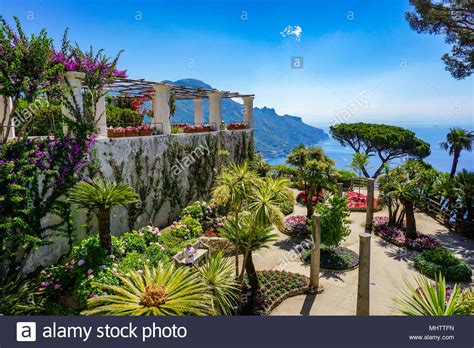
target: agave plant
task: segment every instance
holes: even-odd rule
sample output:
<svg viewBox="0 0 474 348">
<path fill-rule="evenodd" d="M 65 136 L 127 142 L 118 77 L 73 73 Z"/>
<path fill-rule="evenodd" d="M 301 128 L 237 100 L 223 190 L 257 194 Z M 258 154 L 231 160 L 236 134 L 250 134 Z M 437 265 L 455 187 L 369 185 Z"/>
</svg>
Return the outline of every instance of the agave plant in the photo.
<svg viewBox="0 0 474 348">
<path fill-rule="evenodd" d="M 215 256 L 208 258 L 204 265 L 198 269 L 200 276 L 207 285 L 208 291 L 212 297 L 211 301 L 212 305 L 213 313 L 217 315 L 230 315 L 237 304 L 239 300 L 239 288 L 234 276 L 234 268 L 230 260 L 225 258 L 223 253 L 219 252 Z"/>
<path fill-rule="evenodd" d="M 427 278 L 423 276 L 417 276 L 416 281 L 417 288 L 406 282 L 406 288 L 402 290 L 400 297 L 395 298 L 399 311 L 404 314 L 410 316 L 456 316 L 469 314 L 467 308 L 459 303 L 460 289 L 459 284 L 456 283 L 450 294 L 446 289 L 446 285 L 444 277 L 440 274 L 436 279 L 435 285 Z"/>
<path fill-rule="evenodd" d="M 112 247 L 110 227 L 110 218 L 112 207 L 134 203 L 138 201 L 138 196 L 132 187 L 125 183 L 115 183 L 108 180 L 104 180 L 94 179 L 91 183 L 83 181 L 75 185 L 68 193 L 69 202 L 76 204 L 81 208 L 90 210 L 96 213 L 98 220 L 98 225 L 100 245 L 112 253 Z"/>
<path fill-rule="evenodd" d="M 145 268 L 143 272 L 131 271 L 125 275 L 115 274 L 122 285 L 118 286 L 99 283 L 93 285 L 109 294 L 89 299 L 87 303 L 88 309 L 81 314 L 90 315 L 140 316 L 147 315 L 163 316 L 168 315 L 206 315 L 211 313 L 210 306 L 210 296 L 206 294 L 207 286 L 200 277 L 198 273 L 187 268 L 176 268 L 171 264 L 159 264 L 157 268 Z"/>
</svg>

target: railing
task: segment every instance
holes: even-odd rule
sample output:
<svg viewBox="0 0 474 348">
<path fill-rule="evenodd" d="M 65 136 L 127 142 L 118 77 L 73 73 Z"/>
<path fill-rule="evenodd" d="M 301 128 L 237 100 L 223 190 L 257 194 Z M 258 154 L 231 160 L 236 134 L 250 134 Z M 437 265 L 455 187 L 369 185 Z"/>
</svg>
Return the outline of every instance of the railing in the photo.
<svg viewBox="0 0 474 348">
<path fill-rule="evenodd" d="M 445 226 L 450 230 L 455 231 L 459 231 L 474 232 L 474 223 L 465 219 L 461 219 L 457 217 L 457 210 L 448 208 L 448 201 L 446 200 L 438 202 L 433 199 L 429 197 L 424 197 L 417 205 L 418 208 L 441 224 Z"/>
</svg>

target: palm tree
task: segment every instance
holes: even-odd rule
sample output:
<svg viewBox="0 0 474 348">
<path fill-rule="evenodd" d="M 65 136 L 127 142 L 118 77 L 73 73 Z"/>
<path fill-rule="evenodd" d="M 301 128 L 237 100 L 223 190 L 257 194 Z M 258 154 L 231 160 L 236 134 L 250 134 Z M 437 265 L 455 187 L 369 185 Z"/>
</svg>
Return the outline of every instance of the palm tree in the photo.
<svg viewBox="0 0 474 348">
<path fill-rule="evenodd" d="M 418 189 L 415 183 L 411 181 L 399 181 L 394 183 L 392 187 L 392 191 L 388 192 L 387 196 L 392 199 L 397 199 L 403 204 L 405 213 L 406 223 L 405 234 L 407 238 L 412 239 L 416 239 L 416 222 L 414 212 L 414 208 L 418 193 Z"/>
<path fill-rule="evenodd" d="M 112 253 L 112 246 L 110 226 L 110 218 L 112 207 L 134 203 L 138 201 L 138 196 L 132 187 L 125 183 L 114 183 L 109 180 L 104 180 L 94 179 L 91 183 L 83 181 L 75 185 L 68 193 L 68 199 L 70 203 L 77 204 L 80 208 L 95 211 L 98 219 L 98 226 L 100 245 L 108 251 Z"/>
<path fill-rule="evenodd" d="M 473 221 L 474 217 L 473 201 L 474 195 L 474 172 L 471 172 L 465 169 L 464 169 L 456 175 L 455 180 L 455 185 L 460 192 L 461 200 L 463 206 L 467 213 L 466 221 Z M 462 217 L 460 218 L 464 218 L 464 211 L 461 212 Z"/>
<path fill-rule="evenodd" d="M 450 130 L 446 137 L 446 141 L 441 143 L 441 148 L 448 151 L 450 156 L 453 156 L 453 162 L 450 174 L 451 179 L 455 175 L 461 151 L 463 150 L 470 151 L 472 150 L 472 144 L 474 140 L 474 132 L 465 130 L 461 128 L 454 127 L 450 129 Z"/>
<path fill-rule="evenodd" d="M 232 265 L 221 251 L 212 257 L 207 258 L 206 262 L 201 267 L 197 268 L 200 276 L 204 281 L 212 298 L 211 300 L 213 313 L 217 315 L 230 315 L 238 303 L 239 299 L 239 286 L 233 275 L 234 271 Z"/>
<path fill-rule="evenodd" d="M 288 180 L 282 179 L 266 178 L 262 183 L 262 185 L 254 186 L 249 199 L 248 210 L 254 215 L 256 224 L 263 226 L 268 226 L 274 224 L 279 228 L 282 228 L 284 216 L 282 210 L 289 202 L 294 205 L 294 196 L 292 191 L 288 187 Z"/>
<path fill-rule="evenodd" d="M 329 183 L 332 181 L 332 177 L 334 162 L 329 157 L 324 154 L 324 150 L 320 147 L 307 147 L 300 145 L 292 150 L 287 157 L 286 162 L 297 168 L 298 175 L 300 180 L 303 181 L 306 197 L 305 203 L 307 210 L 307 218 L 311 219 L 314 209 L 315 204 L 312 199 L 314 194 L 318 194 L 323 189 L 327 188 Z"/>
<path fill-rule="evenodd" d="M 234 221 L 226 221 L 224 225 L 220 230 L 222 236 L 234 244 L 236 239 L 238 243 L 233 246 L 243 250 L 244 256 L 243 266 L 238 279 L 242 282 L 246 271 L 253 294 L 258 288 L 258 279 L 253 261 L 252 252 L 268 247 L 270 243 L 276 240 L 277 234 L 273 233 L 272 227 L 268 225 L 265 226 L 255 222 L 256 215 L 244 215 L 238 223 Z"/>
<path fill-rule="evenodd" d="M 236 222 L 238 223 L 240 217 L 240 213 L 243 211 L 246 200 L 250 193 L 255 183 L 259 181 L 258 175 L 250 169 L 249 164 L 246 160 L 242 165 L 232 162 L 222 170 L 221 174 L 217 178 L 217 182 L 216 186 L 213 190 L 213 198 L 217 205 L 222 206 L 228 206 Z M 236 276 L 238 276 L 239 264 L 238 259 L 239 251 L 236 247 L 235 254 L 235 260 Z M 235 244 L 237 244 L 237 240 L 235 240 Z"/>
<path fill-rule="evenodd" d="M 89 299 L 87 303 L 88 309 L 81 313 L 85 315 L 95 315 L 134 316 L 153 315 L 157 316 L 170 315 L 204 315 L 211 314 L 210 297 L 206 292 L 206 285 L 197 272 L 184 267 L 175 268 L 173 264 L 159 264 L 157 268 L 150 269 L 146 266 L 143 273 L 131 271 L 125 275 L 115 274 L 122 285 L 117 286 L 103 283 L 97 283 L 93 285 L 109 294 Z"/>
<path fill-rule="evenodd" d="M 455 285 L 450 295 L 447 294 L 445 280 L 441 273 L 436 279 L 436 283 L 434 287 L 432 283 L 428 278 L 419 275 L 416 279 L 416 287 L 406 283 L 406 289 L 403 289 L 400 297 L 394 299 L 398 306 L 398 310 L 402 313 L 409 316 L 455 316 L 466 315 L 469 313 L 467 309 L 457 301 L 460 299 L 460 290 L 459 283 Z"/>
</svg>

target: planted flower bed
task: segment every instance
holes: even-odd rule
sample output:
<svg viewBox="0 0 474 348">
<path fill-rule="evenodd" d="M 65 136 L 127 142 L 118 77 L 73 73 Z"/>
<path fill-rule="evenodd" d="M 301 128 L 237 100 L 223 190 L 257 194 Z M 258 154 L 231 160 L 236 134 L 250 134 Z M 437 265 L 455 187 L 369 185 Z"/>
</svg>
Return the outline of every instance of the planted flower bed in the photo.
<svg viewBox="0 0 474 348">
<path fill-rule="evenodd" d="M 241 305 L 241 314 L 250 315 L 267 315 L 279 304 L 284 300 L 290 297 L 302 294 L 306 291 L 309 284 L 309 279 L 303 275 L 299 274 L 282 271 L 276 271 L 270 270 L 256 272 L 259 280 L 260 287 L 256 293 L 253 301 L 249 301 L 251 297 L 244 297 L 243 302 Z M 246 282 L 243 293 L 244 295 L 249 292 L 249 287 Z"/>
<path fill-rule="evenodd" d="M 359 263 L 359 257 L 357 253 L 349 249 L 344 247 L 340 247 L 332 248 L 321 243 L 321 250 L 320 265 L 321 269 L 327 270 L 338 271 L 346 271 L 354 269 L 358 267 Z M 305 263 L 310 264 L 311 260 L 311 250 L 309 249 L 303 252 L 301 257 Z"/>
<path fill-rule="evenodd" d="M 149 126 L 145 125 L 141 125 L 135 127 L 131 126 L 127 127 L 119 127 L 111 128 L 107 129 L 107 136 L 110 138 L 126 137 L 143 136 L 148 136 L 152 135 L 153 131 Z"/>
<path fill-rule="evenodd" d="M 352 211 L 360 211 L 365 212 L 367 207 L 367 195 L 353 191 L 348 191 L 346 197 L 348 201 L 347 208 L 351 210 Z M 377 203 L 377 199 L 374 198 L 373 207 L 375 211 L 380 210 Z"/>
<path fill-rule="evenodd" d="M 306 216 L 302 215 L 293 215 L 285 217 L 282 232 L 292 237 L 303 238 L 307 237 L 310 233 L 310 230 L 308 229 Z"/>
<path fill-rule="evenodd" d="M 237 130 L 246 129 L 247 127 L 245 123 L 228 123 L 226 126 L 227 130 Z"/>
<path fill-rule="evenodd" d="M 422 273 L 434 279 L 440 273 L 449 281 L 470 281 L 472 276 L 472 271 L 468 264 L 457 258 L 448 249 L 439 247 L 432 250 L 427 250 L 418 256 L 414 258 L 415 268 Z"/>
<path fill-rule="evenodd" d="M 393 244 L 415 250 L 428 250 L 433 249 L 440 246 L 439 240 L 434 237 L 416 231 L 416 239 L 411 239 L 407 238 L 403 229 L 397 226 L 388 226 L 388 217 L 375 217 L 373 226 L 376 233 L 378 235 L 383 239 Z"/>
<path fill-rule="evenodd" d="M 172 129 L 172 133 L 194 133 L 209 132 L 213 130 L 209 124 L 197 125 L 182 123 L 176 123 L 178 124 L 173 124 Z"/>
</svg>

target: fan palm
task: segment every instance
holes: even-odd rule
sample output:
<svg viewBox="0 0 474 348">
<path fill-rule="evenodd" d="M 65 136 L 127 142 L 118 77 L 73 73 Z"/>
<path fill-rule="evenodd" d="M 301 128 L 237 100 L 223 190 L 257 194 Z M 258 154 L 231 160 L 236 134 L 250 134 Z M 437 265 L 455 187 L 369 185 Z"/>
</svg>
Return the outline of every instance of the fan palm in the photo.
<svg viewBox="0 0 474 348">
<path fill-rule="evenodd" d="M 461 152 L 463 150 L 472 151 L 472 144 L 474 140 L 474 132 L 465 130 L 465 129 L 455 127 L 450 129 L 450 130 L 446 137 L 446 141 L 440 144 L 442 149 L 449 151 L 449 155 L 453 157 L 453 162 L 450 174 L 450 177 L 454 177 Z"/>
<path fill-rule="evenodd" d="M 218 252 L 215 256 L 208 258 L 204 264 L 200 267 L 198 269 L 200 276 L 206 284 L 209 292 L 212 297 L 212 303 L 213 313 L 219 315 L 229 315 L 238 303 L 239 299 L 239 288 L 234 276 L 233 266 L 229 260 L 225 258 L 222 252 Z"/>
<path fill-rule="evenodd" d="M 103 180 L 95 179 L 91 182 L 82 181 L 75 185 L 68 193 L 68 199 L 70 203 L 77 204 L 79 208 L 88 209 L 96 213 L 98 220 L 98 225 L 100 245 L 110 252 L 112 251 L 112 247 L 110 227 L 110 218 L 112 207 L 134 203 L 138 201 L 138 195 L 131 186 L 125 183 L 115 183 L 108 180 Z"/>
<path fill-rule="evenodd" d="M 135 316 L 150 315 L 160 316 L 167 315 L 205 315 L 210 314 L 210 296 L 206 294 L 206 285 L 196 272 L 184 267 L 176 268 L 171 264 L 159 264 L 157 268 L 145 268 L 143 273 L 132 271 L 125 275 L 115 274 L 122 284 L 121 286 L 99 283 L 93 285 L 109 294 L 89 299 L 87 303 L 88 309 L 81 313 L 87 315 L 107 315 L 124 316 L 131 315 Z"/>
<path fill-rule="evenodd" d="M 416 287 L 406 282 L 406 288 L 401 291 L 401 296 L 394 299 L 398 306 L 398 310 L 405 315 L 414 316 L 451 316 L 468 314 L 466 308 L 458 303 L 460 292 L 459 284 L 455 284 L 450 295 L 447 294 L 444 276 L 440 275 L 436 279 L 435 285 L 427 278 L 419 275 L 416 279 Z"/>
</svg>

